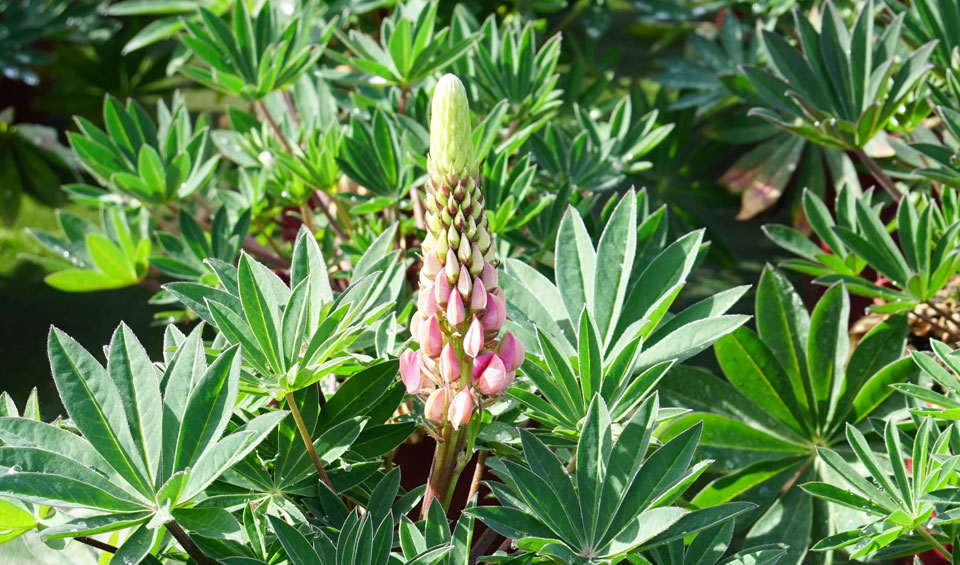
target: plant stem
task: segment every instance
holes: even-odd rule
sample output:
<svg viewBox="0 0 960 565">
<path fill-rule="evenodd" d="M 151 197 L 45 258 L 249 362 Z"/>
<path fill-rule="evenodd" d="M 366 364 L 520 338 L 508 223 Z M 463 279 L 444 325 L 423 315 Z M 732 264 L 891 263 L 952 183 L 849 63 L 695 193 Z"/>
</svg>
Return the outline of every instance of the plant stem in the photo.
<svg viewBox="0 0 960 565">
<path fill-rule="evenodd" d="M 290 268 L 290 262 L 261 244 L 255 240 L 254 236 L 248 235 L 245 239 L 243 245 L 243 249 L 258 258 L 281 268 L 286 269 Z"/>
<path fill-rule="evenodd" d="M 277 123 L 266 107 L 263 101 L 259 100 L 256 104 L 266 119 L 283 147 L 287 153 L 291 153 L 291 148 L 282 131 Z"/>
<path fill-rule="evenodd" d="M 918 526 L 913 529 L 926 541 L 945 559 L 949 562 L 953 562 L 952 554 L 922 526 Z"/>
<path fill-rule="evenodd" d="M 404 115 L 405 111 L 409 89 L 409 87 L 404 85 L 405 86 L 401 86 L 400 97 L 398 105 L 398 115 Z"/>
<path fill-rule="evenodd" d="M 896 188 L 893 182 L 872 158 L 866 154 L 864 150 L 860 149 L 855 152 L 858 158 L 870 171 L 873 176 L 883 189 L 893 198 L 894 202 L 899 202 L 902 195 Z"/>
<path fill-rule="evenodd" d="M 421 517 L 425 519 L 434 498 L 439 499 L 446 509 L 449 505 L 449 499 L 454 485 L 458 477 L 457 468 L 457 457 L 466 439 L 466 427 L 455 431 L 450 424 L 445 424 L 441 434 L 441 441 L 437 442 L 431 470 L 428 479 L 421 509 Z"/>
<path fill-rule="evenodd" d="M 485 467 L 485 462 L 487 455 L 487 451 L 483 450 L 480 450 L 470 485 L 467 497 L 467 503 L 477 494 L 484 471 Z"/>
<path fill-rule="evenodd" d="M 335 492 L 337 492 L 328 476 L 316 451 L 309 433 L 306 428 L 292 393 L 288 392 L 285 396 L 286 403 L 296 423 L 298 430 L 317 471 L 324 483 L 328 486 Z"/>
<path fill-rule="evenodd" d="M 313 217 L 313 213 L 310 208 L 309 204 L 302 204 L 300 207 L 300 211 L 303 223 L 309 229 L 311 233 L 316 233 L 316 228 L 314 224 Z"/>
<path fill-rule="evenodd" d="M 117 547 L 86 536 L 80 536 L 73 538 L 76 541 L 97 549 L 111 553 L 116 553 L 118 549 Z"/>
<path fill-rule="evenodd" d="M 498 535 L 496 531 L 488 527 L 483 532 L 478 539 L 475 540 L 469 555 L 469 563 L 472 565 L 476 563 L 481 555 L 485 553 L 489 550 L 492 543 Z"/>
<path fill-rule="evenodd" d="M 347 241 L 348 238 L 335 217 L 330 213 L 329 208 L 332 201 L 333 201 L 326 192 L 318 189 L 314 193 L 317 197 L 320 203 L 320 208 L 327 219 L 329 224 L 334 231 L 343 241 Z"/>
<path fill-rule="evenodd" d="M 191 558 L 199 565 L 212 565 L 212 563 L 174 519 L 165 524 L 166 529 L 169 531 Z"/>
</svg>

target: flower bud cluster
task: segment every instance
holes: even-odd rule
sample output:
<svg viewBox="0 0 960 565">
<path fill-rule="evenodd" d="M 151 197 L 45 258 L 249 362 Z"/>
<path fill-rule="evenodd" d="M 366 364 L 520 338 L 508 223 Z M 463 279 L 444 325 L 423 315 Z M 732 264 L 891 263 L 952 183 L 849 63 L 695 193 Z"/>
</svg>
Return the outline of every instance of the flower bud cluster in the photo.
<svg viewBox="0 0 960 565">
<path fill-rule="evenodd" d="M 473 148 L 468 104 L 464 87 L 457 77 L 447 74 L 438 82 L 432 102 L 431 139 L 425 202 L 427 234 L 422 244 L 422 265 L 419 278 L 418 309 L 413 315 L 410 329 L 420 350 L 407 349 L 400 357 L 401 376 L 408 393 L 425 397 L 425 418 L 439 425 L 449 422 L 455 430 L 469 422 L 475 404 L 482 402 L 482 398 L 499 394 L 511 384 L 525 354 L 522 343 L 509 332 L 497 339 L 506 316 L 503 291 L 498 284 L 494 247 L 483 208 L 483 195 Z"/>
</svg>

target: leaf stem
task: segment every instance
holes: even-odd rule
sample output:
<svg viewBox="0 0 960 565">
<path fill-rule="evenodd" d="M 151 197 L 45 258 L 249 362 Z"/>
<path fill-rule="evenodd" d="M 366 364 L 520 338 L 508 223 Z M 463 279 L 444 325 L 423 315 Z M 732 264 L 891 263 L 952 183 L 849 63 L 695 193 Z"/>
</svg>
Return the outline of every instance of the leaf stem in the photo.
<svg viewBox="0 0 960 565">
<path fill-rule="evenodd" d="M 328 476 L 316 451 L 309 433 L 304 423 L 298 407 L 292 393 L 288 392 L 285 396 L 286 403 L 294 419 L 301 437 L 319 475 L 325 484 L 330 487 L 333 492 L 337 492 Z"/>
<path fill-rule="evenodd" d="M 467 497 L 468 502 L 477 494 L 485 468 L 485 462 L 487 455 L 487 450 L 480 450 L 478 456 Z"/>
<path fill-rule="evenodd" d="M 118 549 L 116 546 L 85 536 L 78 536 L 72 539 L 76 541 L 94 548 L 111 553 L 115 554 Z"/>
<path fill-rule="evenodd" d="M 167 529 L 197 565 L 212 565 L 212 563 L 174 519 L 164 524 Z"/>
<path fill-rule="evenodd" d="M 324 191 L 318 189 L 313 192 L 319 201 L 321 210 L 327 219 L 330 226 L 342 241 L 346 241 L 349 239 L 340 225 L 337 219 L 333 216 L 329 210 L 329 206 L 334 200 Z"/>
<path fill-rule="evenodd" d="M 264 116 L 274 132 L 283 147 L 287 153 L 291 153 L 291 148 L 282 131 L 272 115 L 271 114 L 266 107 L 262 99 L 256 103 L 261 112 Z"/>
<path fill-rule="evenodd" d="M 953 558 L 951 552 L 949 551 L 922 526 L 918 526 L 913 529 L 926 541 L 945 559 L 949 562 L 953 562 Z"/>
<path fill-rule="evenodd" d="M 893 181 L 863 149 L 858 149 L 855 153 L 860 161 L 868 168 L 875 179 L 886 192 L 893 198 L 894 202 L 899 202 L 902 195 L 895 186 Z"/>
</svg>

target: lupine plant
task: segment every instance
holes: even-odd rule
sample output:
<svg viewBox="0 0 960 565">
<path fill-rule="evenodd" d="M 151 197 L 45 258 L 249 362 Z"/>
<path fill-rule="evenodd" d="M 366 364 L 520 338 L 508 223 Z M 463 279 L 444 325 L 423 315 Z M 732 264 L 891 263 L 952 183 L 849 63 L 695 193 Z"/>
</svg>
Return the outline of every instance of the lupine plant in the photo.
<svg viewBox="0 0 960 565">
<path fill-rule="evenodd" d="M 960 5 L 956 0 L 584 1 L 286 0 L 0 2 L 0 217 L 14 229 L 0 228 L 0 349 L 6 393 L 0 396 L 0 562 L 222 564 L 226 565 L 721 564 L 954 563 L 960 561 L 960 355 L 960 163 Z M 41 344 L 44 325 L 52 383 L 21 357 L 20 334 Z M 79 321 L 67 317 L 67 303 L 98 310 Z M 115 315 L 129 299 L 144 306 Z"/>
</svg>

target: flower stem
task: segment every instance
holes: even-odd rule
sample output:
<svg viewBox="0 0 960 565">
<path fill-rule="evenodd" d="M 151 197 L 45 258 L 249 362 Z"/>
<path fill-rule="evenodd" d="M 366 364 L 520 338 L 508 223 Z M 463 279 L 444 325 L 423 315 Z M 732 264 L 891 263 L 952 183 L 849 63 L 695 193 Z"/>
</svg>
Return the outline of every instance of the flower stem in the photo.
<svg viewBox="0 0 960 565">
<path fill-rule="evenodd" d="M 899 202 L 902 195 L 895 186 L 892 180 L 879 166 L 871 157 L 866 154 L 864 150 L 861 149 L 856 151 L 857 158 L 868 168 L 875 179 L 886 192 L 893 198 L 894 202 Z"/>
<path fill-rule="evenodd" d="M 212 565 L 212 563 L 174 519 L 165 524 L 166 528 L 197 565 Z"/>
<path fill-rule="evenodd" d="M 914 529 L 926 541 L 945 559 L 949 562 L 953 562 L 953 558 L 951 552 L 949 551 L 922 526 L 918 526 Z"/>
<path fill-rule="evenodd" d="M 285 396 L 286 402 L 298 428 L 301 437 L 319 475 L 325 484 L 330 487 L 333 492 L 337 492 L 328 476 L 316 451 L 309 433 L 304 423 L 298 407 L 292 393 L 288 392 Z"/>
<path fill-rule="evenodd" d="M 434 498 L 439 499 L 446 510 L 449 505 L 449 501 L 454 486 L 458 477 L 458 455 L 466 439 L 466 427 L 455 431 L 450 424 L 446 424 L 441 433 L 441 441 L 437 442 L 432 465 L 425 492 L 421 509 L 421 517 L 425 519 Z"/>
</svg>

